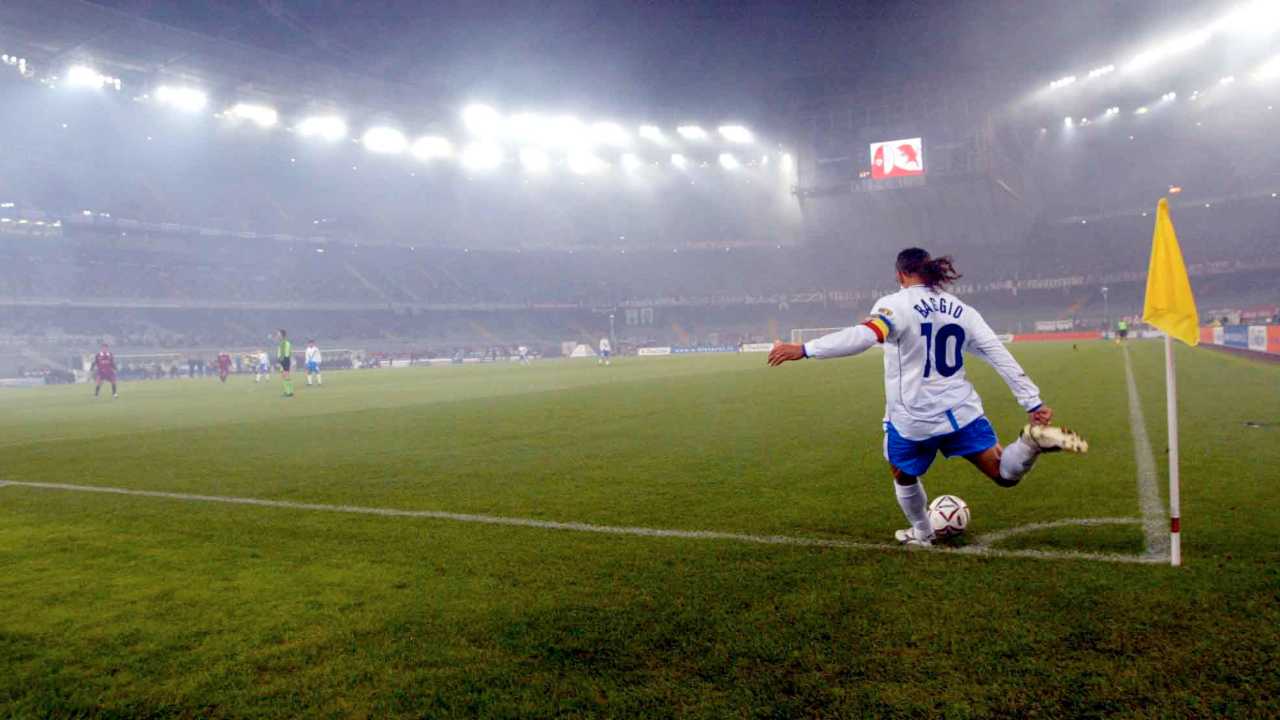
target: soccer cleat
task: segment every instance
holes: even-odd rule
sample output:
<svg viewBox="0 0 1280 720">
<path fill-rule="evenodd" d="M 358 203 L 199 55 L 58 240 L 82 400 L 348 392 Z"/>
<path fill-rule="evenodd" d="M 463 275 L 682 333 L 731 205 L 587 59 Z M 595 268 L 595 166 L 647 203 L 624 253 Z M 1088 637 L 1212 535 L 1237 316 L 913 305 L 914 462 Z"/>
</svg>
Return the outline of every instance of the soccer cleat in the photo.
<svg viewBox="0 0 1280 720">
<path fill-rule="evenodd" d="M 1020 436 L 1036 447 L 1042 452 L 1052 452 L 1063 451 L 1075 453 L 1088 453 L 1088 442 L 1076 433 L 1068 429 L 1054 426 L 1028 424 L 1022 430 Z"/>
<path fill-rule="evenodd" d="M 900 544 L 910 546 L 923 546 L 925 547 L 932 546 L 933 537 L 923 539 L 916 537 L 913 528 L 902 529 L 895 531 L 895 540 Z"/>
</svg>

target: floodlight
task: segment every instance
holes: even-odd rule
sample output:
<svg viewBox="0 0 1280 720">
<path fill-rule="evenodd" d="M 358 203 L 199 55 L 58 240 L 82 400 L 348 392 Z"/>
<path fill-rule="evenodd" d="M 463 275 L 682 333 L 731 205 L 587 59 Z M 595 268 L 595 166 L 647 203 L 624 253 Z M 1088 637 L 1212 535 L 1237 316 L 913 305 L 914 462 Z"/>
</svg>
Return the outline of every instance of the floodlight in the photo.
<svg viewBox="0 0 1280 720">
<path fill-rule="evenodd" d="M 789 153 L 784 153 L 781 157 L 780 162 L 781 168 L 785 171 L 790 172 L 793 168 L 793 156 Z"/>
<path fill-rule="evenodd" d="M 1149 107 L 1143 106 L 1135 110 L 1134 113 L 1136 115 L 1144 115 L 1150 112 Z"/>
<path fill-rule="evenodd" d="M 630 136 L 621 126 L 616 123 L 610 122 L 596 122 L 591 127 L 591 139 L 598 143 L 611 146 L 621 146 L 630 143 Z"/>
<path fill-rule="evenodd" d="M 1146 69 L 1157 62 L 1164 57 L 1164 53 L 1159 49 L 1152 49 L 1143 52 L 1133 58 L 1126 67 L 1126 70 L 1134 72 Z"/>
<path fill-rule="evenodd" d="M 1209 30 L 1200 30 L 1175 38 L 1163 44 L 1147 50 L 1134 57 L 1126 67 L 1127 71 L 1138 71 L 1143 70 L 1170 56 L 1182 53 L 1196 48 L 1208 41 L 1212 34 Z"/>
<path fill-rule="evenodd" d="M 502 119 L 499 113 L 492 107 L 482 104 L 472 104 L 465 107 L 462 112 L 462 117 L 464 125 L 468 131 L 477 136 L 488 137 L 495 135 L 501 126 Z"/>
<path fill-rule="evenodd" d="M 1219 80 L 1219 85 L 1229 85 L 1235 82 L 1235 76 L 1225 76 Z"/>
<path fill-rule="evenodd" d="M 1076 82 L 1077 77 L 1073 75 L 1064 77 L 1049 83 L 1049 89 L 1053 90 L 1068 86 Z"/>
<path fill-rule="evenodd" d="M 1063 124 L 1066 128 L 1070 128 L 1074 126 L 1074 118 L 1068 116 L 1064 118 Z"/>
<path fill-rule="evenodd" d="M 1106 75 L 1114 71 L 1116 66 L 1112 64 L 1107 65 L 1095 68 L 1088 73 L 1088 78 L 1092 79 Z"/>
<path fill-rule="evenodd" d="M 304 119 L 296 128 L 297 132 L 304 137 L 314 137 L 333 142 L 340 140 L 347 136 L 347 126 L 344 120 L 336 116 L 313 116 Z"/>
<path fill-rule="evenodd" d="M 707 132 L 699 126 L 695 125 L 685 125 L 677 128 L 677 132 L 686 140 L 697 141 L 707 140 Z"/>
<path fill-rule="evenodd" d="M 1194 49 L 1207 42 L 1210 38 L 1212 34 L 1209 30 L 1201 29 L 1178 37 L 1166 44 L 1163 48 L 1167 54 L 1176 54 Z"/>
<path fill-rule="evenodd" d="M 476 142 L 468 145 L 463 149 L 461 160 L 464 167 L 471 170 L 486 171 L 498 167 L 504 160 L 501 148 L 494 144 L 485 142 Z"/>
<path fill-rule="evenodd" d="M 672 154 L 670 160 L 673 166 L 682 170 L 686 168 L 688 163 L 687 159 L 682 154 L 676 153 L 677 154 Z"/>
<path fill-rule="evenodd" d="M 539 148 L 525 148 L 520 151 L 519 156 L 520 162 L 525 171 L 532 174 L 541 174 L 546 172 L 550 166 L 550 159 L 547 153 L 543 150 Z"/>
<path fill-rule="evenodd" d="M 659 127 L 652 125 L 641 125 L 638 131 L 639 136 L 656 143 L 664 143 L 666 139 L 662 131 Z"/>
<path fill-rule="evenodd" d="M 238 103 L 229 109 L 225 115 L 234 119 L 251 121 L 263 128 L 273 127 L 278 121 L 278 114 L 276 110 L 267 106 L 243 103 Z"/>
<path fill-rule="evenodd" d="M 631 153 L 628 153 L 621 156 L 620 161 L 624 170 L 629 173 L 637 171 L 644 163 L 635 155 Z"/>
<path fill-rule="evenodd" d="M 166 85 L 158 87 L 155 92 L 155 96 L 158 102 L 167 105 L 184 112 L 194 113 L 204 109 L 208 101 L 207 95 L 202 91 L 192 88 Z"/>
<path fill-rule="evenodd" d="M 1113 106 L 1106 109 L 1103 116 L 1109 117 L 1117 114 L 1121 111 L 1118 106 Z"/>
<path fill-rule="evenodd" d="M 1272 0 L 1255 0 L 1236 9 L 1210 26 L 1211 31 L 1221 31 L 1243 33 L 1265 34 L 1280 28 L 1280 6 Z"/>
<path fill-rule="evenodd" d="M 419 160 L 427 161 L 439 158 L 445 158 L 453 155 L 453 145 L 448 139 L 436 136 L 425 136 L 415 141 L 410 152 Z"/>
<path fill-rule="evenodd" d="M 507 121 L 508 128 L 512 136 L 521 141 L 534 142 L 544 142 L 546 121 L 536 114 L 524 112 L 513 115 Z"/>
<path fill-rule="evenodd" d="M 568 162 L 569 168 L 573 173 L 583 175 L 596 173 L 606 168 L 607 164 L 589 151 L 585 150 L 577 150 L 570 153 L 568 157 Z"/>
<path fill-rule="evenodd" d="M 752 134 L 747 128 L 740 125 L 725 125 L 718 128 L 719 134 L 726 140 L 733 143 L 749 143 L 753 142 L 754 138 Z"/>
<path fill-rule="evenodd" d="M 1176 92 L 1171 92 L 1166 93 L 1162 95 L 1161 100 L 1165 102 L 1176 100 L 1177 96 Z"/>
<path fill-rule="evenodd" d="M 721 153 L 718 157 L 718 161 L 721 167 L 726 170 L 735 170 L 741 167 L 741 163 L 735 156 L 729 153 Z"/>
<path fill-rule="evenodd" d="M 393 128 L 381 126 L 375 126 L 366 131 L 362 138 L 362 145 L 371 152 L 383 154 L 398 154 L 404 152 L 408 145 L 408 141 L 402 132 Z"/>
<path fill-rule="evenodd" d="M 1258 81 L 1264 81 L 1274 79 L 1280 76 L 1280 54 L 1265 63 L 1254 72 L 1253 78 Z M 1269 105 L 1268 109 L 1271 109 Z"/>
<path fill-rule="evenodd" d="M 82 65 L 74 65 L 69 68 L 65 77 L 66 84 L 70 87 L 98 89 L 112 82 L 113 78 L 108 78 L 92 68 Z"/>
<path fill-rule="evenodd" d="M 569 146 L 581 143 L 585 140 L 589 131 L 585 123 L 571 115 L 563 115 L 555 118 L 545 124 L 542 134 L 544 143 L 556 146 Z"/>
</svg>

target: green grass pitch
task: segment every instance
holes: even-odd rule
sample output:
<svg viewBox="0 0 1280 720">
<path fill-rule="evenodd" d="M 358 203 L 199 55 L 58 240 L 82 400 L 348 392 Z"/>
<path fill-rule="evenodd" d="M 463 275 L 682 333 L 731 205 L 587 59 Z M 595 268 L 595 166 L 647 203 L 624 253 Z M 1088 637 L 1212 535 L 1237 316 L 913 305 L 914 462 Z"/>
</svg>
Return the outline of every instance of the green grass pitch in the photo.
<svg viewBox="0 0 1280 720">
<path fill-rule="evenodd" d="M 1280 701 L 1280 368 L 1180 347 L 1185 566 L 917 551 L 756 544 L 721 538 L 650 537 L 48 489 L 0 485 L 0 717 L 1124 717 L 1278 716 Z M 297 398 L 248 379 L 122 383 L 120 400 L 94 399 L 86 385 L 0 393 L 0 481 L 51 483 L 648 528 L 709 531 L 884 544 L 903 523 L 881 455 L 882 379 L 877 354 L 767 369 L 762 355 L 622 359 L 607 369 L 588 361 L 328 373 L 323 389 L 297 385 Z M 924 481 L 930 494 L 957 493 L 974 509 L 969 537 L 1069 518 L 1139 518 L 1138 483 L 1121 347 L 1095 343 L 1014 347 L 1062 421 L 1091 440 L 1085 457 L 1047 456 L 1017 489 L 1001 490 L 960 460 L 938 461 Z M 1143 527 L 1137 523 L 1013 533 L 997 547 L 1133 557 L 1144 553 Z M 1138 342 L 1129 347 L 1164 493 L 1164 402 L 1161 346 Z M 993 371 L 967 364 L 1002 440 L 1011 440 L 1024 418 Z"/>
</svg>

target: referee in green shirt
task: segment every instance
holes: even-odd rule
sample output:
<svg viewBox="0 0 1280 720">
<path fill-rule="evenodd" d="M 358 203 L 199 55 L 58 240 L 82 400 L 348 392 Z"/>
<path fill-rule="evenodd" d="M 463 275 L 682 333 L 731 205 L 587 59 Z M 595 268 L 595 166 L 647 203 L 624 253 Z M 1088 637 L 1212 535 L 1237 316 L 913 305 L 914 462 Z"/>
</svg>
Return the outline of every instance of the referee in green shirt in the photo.
<svg viewBox="0 0 1280 720">
<path fill-rule="evenodd" d="M 282 370 L 284 397 L 293 397 L 294 393 L 290 375 L 292 352 L 291 344 L 287 337 L 287 333 L 285 329 L 278 329 L 279 341 L 277 357 L 278 362 Z"/>
</svg>

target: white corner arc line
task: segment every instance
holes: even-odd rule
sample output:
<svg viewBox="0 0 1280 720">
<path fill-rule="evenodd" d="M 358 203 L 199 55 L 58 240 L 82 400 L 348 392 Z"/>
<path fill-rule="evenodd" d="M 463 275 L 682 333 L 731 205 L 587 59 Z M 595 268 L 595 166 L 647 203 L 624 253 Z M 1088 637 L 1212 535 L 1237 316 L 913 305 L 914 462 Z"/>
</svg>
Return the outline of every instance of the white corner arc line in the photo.
<svg viewBox="0 0 1280 720">
<path fill-rule="evenodd" d="M 1168 521 L 1158 487 L 1156 465 L 1134 376 L 1128 348 L 1123 348 L 1131 430 L 1133 435 L 1139 499 L 1143 528 L 1146 541 L 1146 555 L 1160 559 L 1167 559 L 1169 551 Z"/>
<path fill-rule="evenodd" d="M 988 548 L 1011 537 L 1032 532 L 1070 526 L 1089 527 L 1109 525 L 1133 525 L 1142 523 L 1142 519 L 1130 517 L 1101 517 L 1099 518 L 1088 518 L 1066 519 L 1032 523 L 1008 528 L 984 534 L 976 537 L 973 543 L 962 550 L 972 552 L 971 548 Z"/>
<path fill-rule="evenodd" d="M 1121 563 L 1152 563 L 1161 560 L 1150 556 L 1066 551 L 1045 551 L 1029 549 L 1007 550 L 985 547 L 962 550 L 912 548 L 899 545 L 775 535 L 762 535 L 717 531 L 670 529 L 606 525 L 424 510 L 413 510 L 310 503 L 229 496 L 222 496 L 42 482 L 6 481 L 9 486 L 37 489 L 95 493 L 167 499 L 188 502 L 215 503 L 271 508 L 442 520 L 469 523 L 627 536 L 726 541 L 762 545 L 777 545 L 874 551 L 904 551 L 987 557 L 1050 560 L 1079 560 Z"/>
</svg>

